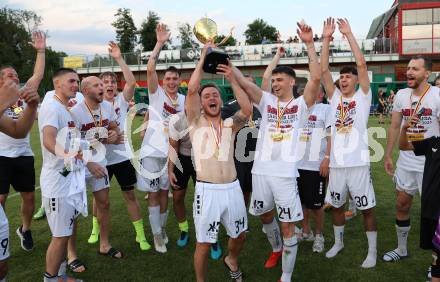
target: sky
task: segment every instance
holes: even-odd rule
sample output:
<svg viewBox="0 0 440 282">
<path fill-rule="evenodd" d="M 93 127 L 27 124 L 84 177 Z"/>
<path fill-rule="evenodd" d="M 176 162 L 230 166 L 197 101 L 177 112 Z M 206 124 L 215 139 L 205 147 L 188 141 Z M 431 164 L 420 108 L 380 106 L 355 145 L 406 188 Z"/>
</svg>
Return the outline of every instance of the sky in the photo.
<svg viewBox="0 0 440 282">
<path fill-rule="evenodd" d="M 329 16 L 347 18 L 350 22 L 353 32 L 357 38 L 366 38 L 372 20 L 391 7 L 393 0 L 371 0 L 367 1 L 339 0 L 328 1 L 320 0 L 279 0 L 275 1 L 247 0 L 214 0 L 208 1 L 190 0 L 184 1 L 170 0 L 41 0 L 0 0 L 0 7 L 6 6 L 10 8 L 32 10 L 43 18 L 41 29 L 49 32 L 48 45 L 57 51 L 63 51 L 71 55 L 78 55 L 103 54 L 107 52 L 106 42 L 115 39 L 115 32 L 111 24 L 115 19 L 114 15 L 118 8 L 130 8 L 136 27 L 139 27 L 150 11 L 156 12 L 164 23 L 168 25 L 175 41 L 178 34 L 177 28 L 180 23 L 189 23 L 192 27 L 196 21 L 202 17 L 207 16 L 217 23 L 219 33 L 228 34 L 230 29 L 234 27 L 233 36 L 239 40 L 245 42 L 243 34 L 249 23 L 258 18 L 262 19 L 279 30 L 283 41 L 296 33 L 296 23 L 304 19 L 307 24 L 311 25 L 315 33 L 321 34 L 323 20 Z"/>
</svg>

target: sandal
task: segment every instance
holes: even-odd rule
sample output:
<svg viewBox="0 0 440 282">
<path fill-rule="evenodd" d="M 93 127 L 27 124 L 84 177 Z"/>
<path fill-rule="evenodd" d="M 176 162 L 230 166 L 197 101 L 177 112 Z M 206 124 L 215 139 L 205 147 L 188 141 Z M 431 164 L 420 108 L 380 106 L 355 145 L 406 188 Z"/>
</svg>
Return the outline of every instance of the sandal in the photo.
<svg viewBox="0 0 440 282">
<path fill-rule="evenodd" d="M 98 251 L 98 253 L 99 255 L 108 256 L 115 259 L 122 259 L 124 256 L 122 252 L 112 247 L 106 252 L 102 252 Z M 116 256 L 119 254 L 120 254 L 120 257 Z"/>
<path fill-rule="evenodd" d="M 72 272 L 77 273 L 82 273 L 86 271 L 87 269 L 84 263 L 77 258 L 67 264 L 67 266 Z M 80 268 L 82 267 L 85 269 L 82 271 L 78 271 L 79 267 Z"/>
<path fill-rule="evenodd" d="M 234 271 L 232 270 L 226 262 L 226 257 L 227 257 L 226 255 L 223 259 L 223 262 L 225 266 L 229 271 L 229 274 L 232 281 L 234 281 L 238 282 L 242 281 L 243 275 L 243 274 L 238 266 L 238 270 Z"/>
</svg>

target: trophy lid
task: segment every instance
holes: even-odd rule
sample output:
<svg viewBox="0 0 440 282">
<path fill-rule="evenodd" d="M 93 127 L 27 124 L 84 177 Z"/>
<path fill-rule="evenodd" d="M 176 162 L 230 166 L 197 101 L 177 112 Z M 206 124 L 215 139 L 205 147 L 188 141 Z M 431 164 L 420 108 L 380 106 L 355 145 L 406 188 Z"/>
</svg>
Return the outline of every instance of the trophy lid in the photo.
<svg viewBox="0 0 440 282">
<path fill-rule="evenodd" d="M 208 42 L 210 40 L 214 40 L 217 36 L 217 27 L 216 23 L 212 20 L 206 17 L 198 20 L 195 24 L 193 30 L 193 32 L 196 37 L 200 42 L 204 44 Z"/>
</svg>

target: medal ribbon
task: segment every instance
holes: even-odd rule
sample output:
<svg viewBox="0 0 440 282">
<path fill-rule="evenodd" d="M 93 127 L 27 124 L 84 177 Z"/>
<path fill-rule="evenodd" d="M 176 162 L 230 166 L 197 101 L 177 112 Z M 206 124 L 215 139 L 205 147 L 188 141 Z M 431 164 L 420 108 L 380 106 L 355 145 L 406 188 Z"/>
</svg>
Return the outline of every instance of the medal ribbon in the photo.
<svg viewBox="0 0 440 282">
<path fill-rule="evenodd" d="M 280 129 L 281 125 L 281 119 L 283 116 L 285 112 L 288 107 L 288 105 L 296 98 L 292 97 L 285 106 L 281 112 L 280 111 L 280 101 L 278 97 L 277 108 L 277 128 Z"/>
<path fill-rule="evenodd" d="M 410 98 L 410 116 L 412 116 L 417 113 L 422 101 L 430 89 L 430 85 L 428 85 L 424 92 L 418 101 L 415 109 L 413 113 L 412 108 L 412 100 L 413 92 L 411 93 Z"/>
<path fill-rule="evenodd" d="M 210 122 L 211 126 L 211 130 L 215 138 L 216 145 L 218 149 L 220 148 L 221 136 L 223 124 L 223 120 L 220 121 L 219 130 L 219 134 L 217 134 L 217 130 L 215 129 L 213 124 L 211 120 Z"/>
<path fill-rule="evenodd" d="M 166 95 L 171 102 L 174 107 L 178 105 L 178 94 L 176 98 L 177 99 L 172 99 L 170 95 L 166 92 L 165 93 Z"/>
<path fill-rule="evenodd" d="M 85 101 L 85 104 L 87 108 L 93 119 L 93 121 L 95 125 L 95 127 L 102 127 L 102 117 L 101 106 L 99 106 L 100 115 L 99 126 L 98 125 L 97 121 L 96 121 L 92 111 L 91 109 Z"/>
<path fill-rule="evenodd" d="M 341 122 L 343 123 L 345 121 L 347 113 L 349 109 L 348 104 L 347 107 L 344 111 L 342 96 L 341 94 L 340 99 L 340 114 Z"/>
<path fill-rule="evenodd" d="M 54 94 L 53 98 L 57 100 L 63 105 L 65 106 L 68 112 L 70 112 L 69 108 L 64 104 L 60 97 L 55 94 Z"/>
</svg>

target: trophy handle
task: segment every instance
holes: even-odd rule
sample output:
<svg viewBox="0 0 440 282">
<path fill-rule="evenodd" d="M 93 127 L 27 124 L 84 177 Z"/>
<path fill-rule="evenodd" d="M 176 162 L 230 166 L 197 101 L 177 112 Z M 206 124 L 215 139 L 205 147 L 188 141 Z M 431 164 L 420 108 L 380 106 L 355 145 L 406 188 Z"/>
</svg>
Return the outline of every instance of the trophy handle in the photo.
<svg viewBox="0 0 440 282">
<path fill-rule="evenodd" d="M 230 30 L 229 34 L 220 42 L 217 44 L 216 45 L 216 46 L 220 46 L 226 42 L 232 35 L 232 31 L 233 31 L 235 27 L 232 27 Z"/>
</svg>

